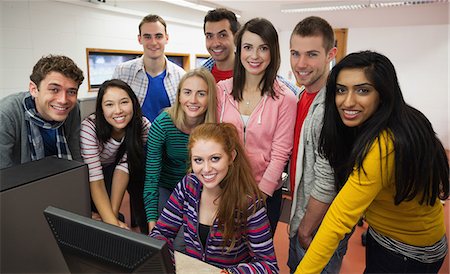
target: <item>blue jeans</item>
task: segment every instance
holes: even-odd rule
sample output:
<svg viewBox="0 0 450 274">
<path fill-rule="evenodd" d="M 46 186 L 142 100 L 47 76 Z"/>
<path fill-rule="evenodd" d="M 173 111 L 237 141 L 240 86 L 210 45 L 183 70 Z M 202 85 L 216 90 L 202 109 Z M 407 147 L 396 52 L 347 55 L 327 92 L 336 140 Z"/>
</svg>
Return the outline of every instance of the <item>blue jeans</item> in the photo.
<svg viewBox="0 0 450 274">
<path fill-rule="evenodd" d="M 433 263 L 424 263 L 394 252 L 389 250 L 378 244 L 369 233 L 367 233 L 366 244 L 366 267 L 364 273 L 437 273 L 442 265 L 445 258 Z"/>
<path fill-rule="evenodd" d="M 343 258 L 346 253 L 348 240 L 354 231 L 346 235 L 343 240 L 339 243 L 338 247 L 321 273 L 324 274 L 330 273 L 334 273 L 339 274 L 342 263 Z M 290 273 L 294 273 L 301 260 L 302 260 L 306 252 L 300 245 L 297 234 L 292 238 L 290 238 L 289 244 L 289 248 L 288 265 L 290 269 Z"/>
<path fill-rule="evenodd" d="M 163 187 L 159 187 L 159 192 L 158 211 L 158 215 L 160 215 L 163 210 L 173 191 Z M 173 242 L 174 251 L 175 250 L 176 250 L 180 252 L 185 253 L 186 248 L 184 238 L 184 229 L 183 225 L 181 225 L 177 235 Z"/>
</svg>

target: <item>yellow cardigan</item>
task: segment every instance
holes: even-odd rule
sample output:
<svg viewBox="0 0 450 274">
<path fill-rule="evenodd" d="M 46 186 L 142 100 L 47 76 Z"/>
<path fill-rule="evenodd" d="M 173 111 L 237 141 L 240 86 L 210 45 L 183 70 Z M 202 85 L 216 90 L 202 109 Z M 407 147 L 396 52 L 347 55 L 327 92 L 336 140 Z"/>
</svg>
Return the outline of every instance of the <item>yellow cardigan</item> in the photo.
<svg viewBox="0 0 450 274">
<path fill-rule="evenodd" d="M 394 182 L 395 178 L 394 173 L 395 166 L 393 142 L 384 131 L 374 143 L 363 162 L 363 166 L 365 173 L 354 170 L 341 190 L 331 205 L 305 256 L 300 263 L 295 273 L 320 273 L 328 262 L 341 239 L 352 229 L 362 215 L 365 214 L 366 221 L 373 229 L 381 234 L 410 245 L 419 246 L 427 246 L 432 245 L 442 238 L 445 233 L 443 205 L 437 200 L 434 206 L 420 205 L 419 202 L 421 195 L 410 201 L 403 201 L 398 205 L 394 205 L 395 186 Z"/>
</svg>

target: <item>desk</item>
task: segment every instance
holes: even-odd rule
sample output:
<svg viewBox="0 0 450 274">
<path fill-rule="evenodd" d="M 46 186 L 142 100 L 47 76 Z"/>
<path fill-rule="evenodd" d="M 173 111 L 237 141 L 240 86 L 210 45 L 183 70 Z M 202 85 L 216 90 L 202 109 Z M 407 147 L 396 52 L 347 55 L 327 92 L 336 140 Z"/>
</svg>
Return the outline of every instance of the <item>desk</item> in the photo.
<svg viewBox="0 0 450 274">
<path fill-rule="evenodd" d="M 197 259 L 189 256 L 185 254 L 175 251 L 174 254 L 175 258 L 176 272 L 178 274 L 207 274 L 214 273 L 218 274 L 221 270 L 220 268 L 214 266 Z"/>
</svg>

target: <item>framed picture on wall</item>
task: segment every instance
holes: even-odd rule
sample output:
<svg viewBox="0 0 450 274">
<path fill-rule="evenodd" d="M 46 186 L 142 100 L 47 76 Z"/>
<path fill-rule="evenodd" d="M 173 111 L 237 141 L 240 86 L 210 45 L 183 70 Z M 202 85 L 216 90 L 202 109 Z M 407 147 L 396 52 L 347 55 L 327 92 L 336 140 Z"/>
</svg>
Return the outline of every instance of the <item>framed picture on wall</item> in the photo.
<svg viewBox="0 0 450 274">
<path fill-rule="evenodd" d="M 114 50 L 102 49 L 91 48 L 87 48 L 86 50 L 88 74 L 88 81 L 89 91 L 97 91 L 100 85 L 105 81 L 111 79 L 114 72 L 116 66 L 121 63 L 140 57 L 143 53 L 140 51 Z"/>
<path fill-rule="evenodd" d="M 91 48 L 86 48 L 88 83 L 88 91 L 97 91 L 101 84 L 105 81 L 111 79 L 116 66 L 121 63 L 137 58 L 141 57 L 143 53 L 142 51 L 118 50 Z M 182 53 L 165 53 L 168 59 L 181 67 L 187 71 L 190 69 L 190 55 Z"/>
<path fill-rule="evenodd" d="M 166 57 L 171 61 L 181 67 L 186 71 L 188 71 L 190 68 L 190 56 L 189 54 L 181 53 L 165 53 Z"/>
</svg>

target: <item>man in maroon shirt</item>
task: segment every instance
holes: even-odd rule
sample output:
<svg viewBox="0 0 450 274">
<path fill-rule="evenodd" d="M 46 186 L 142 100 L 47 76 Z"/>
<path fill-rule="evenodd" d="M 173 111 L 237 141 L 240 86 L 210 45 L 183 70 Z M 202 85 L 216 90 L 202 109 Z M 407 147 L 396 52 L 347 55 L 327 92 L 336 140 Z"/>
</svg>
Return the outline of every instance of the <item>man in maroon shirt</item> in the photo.
<svg viewBox="0 0 450 274">
<path fill-rule="evenodd" d="M 240 27 L 240 25 L 235 14 L 231 11 L 223 8 L 217 8 L 219 9 L 210 10 L 204 18 L 204 29 L 206 48 L 211 56 L 202 66 L 210 70 L 215 78 L 216 82 L 230 78 L 233 76 L 233 70 L 235 54 L 234 36 Z"/>
</svg>

